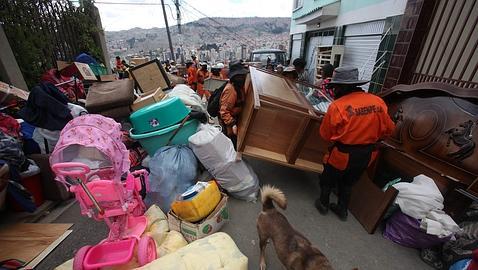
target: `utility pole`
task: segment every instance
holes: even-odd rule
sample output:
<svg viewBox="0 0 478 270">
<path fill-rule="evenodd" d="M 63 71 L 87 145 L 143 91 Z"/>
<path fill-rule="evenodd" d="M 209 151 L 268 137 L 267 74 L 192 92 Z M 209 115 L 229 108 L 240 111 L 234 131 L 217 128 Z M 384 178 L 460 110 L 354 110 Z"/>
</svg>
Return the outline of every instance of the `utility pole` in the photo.
<svg viewBox="0 0 478 270">
<path fill-rule="evenodd" d="M 182 45 L 183 47 L 182 40 L 181 21 L 181 16 L 180 5 L 179 0 L 175 0 L 175 4 L 177 13 L 177 20 L 178 32 L 178 36 L 180 48 L 180 56 L 181 64 L 184 64 L 184 57 L 183 50 Z"/>
<path fill-rule="evenodd" d="M 165 0 L 161 0 L 161 1 L 163 12 L 165 23 L 167 33 L 171 55 L 172 59 L 171 60 L 175 61 L 175 56 L 174 49 L 173 49 L 171 37 L 168 22 L 165 8 L 164 1 Z"/>
</svg>

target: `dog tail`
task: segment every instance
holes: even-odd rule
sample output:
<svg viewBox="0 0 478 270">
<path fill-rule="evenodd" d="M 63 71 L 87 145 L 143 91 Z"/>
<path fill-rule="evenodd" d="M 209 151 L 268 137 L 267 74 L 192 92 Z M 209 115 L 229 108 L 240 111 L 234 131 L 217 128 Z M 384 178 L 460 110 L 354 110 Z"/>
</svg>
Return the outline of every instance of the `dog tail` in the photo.
<svg viewBox="0 0 478 270">
<path fill-rule="evenodd" d="M 274 208 L 274 206 L 273 202 L 275 202 L 280 208 L 285 209 L 286 209 L 287 205 L 287 201 L 285 196 L 283 192 L 279 189 L 269 185 L 266 185 L 261 188 L 261 199 L 263 206 L 263 211 Z"/>
</svg>

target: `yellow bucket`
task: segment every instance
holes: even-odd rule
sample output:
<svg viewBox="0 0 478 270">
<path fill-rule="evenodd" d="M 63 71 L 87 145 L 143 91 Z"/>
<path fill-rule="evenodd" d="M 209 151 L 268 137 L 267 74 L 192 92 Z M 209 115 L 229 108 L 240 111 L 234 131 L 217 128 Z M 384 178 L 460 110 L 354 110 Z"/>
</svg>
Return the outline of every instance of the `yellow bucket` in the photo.
<svg viewBox="0 0 478 270">
<path fill-rule="evenodd" d="M 217 185 L 215 181 L 209 181 L 209 184 L 206 189 L 197 194 L 192 200 L 182 201 L 176 201 L 172 203 L 171 208 L 176 215 L 180 218 L 185 221 L 192 222 L 196 222 L 201 220 L 209 215 L 213 211 L 220 201 L 221 197 L 221 194 Z"/>
</svg>

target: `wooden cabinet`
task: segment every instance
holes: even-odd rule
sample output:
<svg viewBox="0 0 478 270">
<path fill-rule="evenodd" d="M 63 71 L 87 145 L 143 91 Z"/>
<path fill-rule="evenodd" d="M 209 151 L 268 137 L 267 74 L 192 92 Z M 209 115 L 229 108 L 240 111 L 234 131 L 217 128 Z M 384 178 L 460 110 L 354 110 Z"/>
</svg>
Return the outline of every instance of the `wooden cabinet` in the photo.
<svg viewBox="0 0 478 270">
<path fill-rule="evenodd" d="M 249 76 L 246 81 L 246 102 L 239 120 L 238 150 L 245 155 L 270 161 L 299 169 L 317 172 L 323 172 L 322 159 L 327 150 L 328 144 L 322 140 L 319 134 L 320 123 L 319 118 L 326 112 L 312 106 L 322 102 L 325 108 L 328 101 L 324 98 L 307 96 L 307 93 L 312 93 L 315 87 L 298 83 L 269 72 L 251 67 Z"/>
</svg>

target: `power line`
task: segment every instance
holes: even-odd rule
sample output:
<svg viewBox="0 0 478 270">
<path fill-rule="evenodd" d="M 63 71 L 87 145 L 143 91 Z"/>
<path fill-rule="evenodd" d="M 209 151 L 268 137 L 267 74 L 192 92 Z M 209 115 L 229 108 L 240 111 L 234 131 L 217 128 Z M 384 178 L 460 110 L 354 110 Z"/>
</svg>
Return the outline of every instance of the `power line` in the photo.
<svg viewBox="0 0 478 270">
<path fill-rule="evenodd" d="M 212 18 L 209 17 L 196 9 L 189 4 L 187 5 L 194 9 L 198 13 L 203 16 L 206 16 L 206 18 L 220 25 L 211 25 L 213 24 L 207 22 L 207 20 L 203 22 L 208 23 L 208 25 L 217 29 L 223 33 L 229 36 L 233 39 L 241 43 L 247 42 L 256 44 L 255 43 L 255 41 L 241 35 L 231 30 L 216 20 Z M 192 15 L 193 15 L 198 18 L 201 19 L 201 17 L 197 15 L 194 15 L 191 10 L 186 9 L 183 4 L 183 10 L 189 11 L 188 12 Z M 187 4 L 184 0 L 183 2 Z M 227 30 L 228 32 L 225 31 Z"/>
<path fill-rule="evenodd" d="M 240 37 L 244 39 L 245 41 L 254 43 L 255 45 L 255 40 L 252 40 L 241 35 L 233 31 L 228 27 L 224 25 L 220 22 L 215 19 L 210 17 L 206 14 L 202 12 L 184 0 L 181 1 L 190 7 L 200 14 L 204 16 L 210 20 L 216 23 L 220 26 L 221 26 L 225 29 L 231 33 Z"/>
<path fill-rule="evenodd" d="M 221 28 L 211 24 L 209 22 L 205 21 L 204 21 L 208 26 L 213 27 L 217 29 L 223 33 L 223 34 L 227 35 L 231 38 L 237 41 L 242 42 L 244 41 L 240 39 L 239 39 L 234 35 L 230 33 L 226 32 L 224 32 Z M 183 11 L 187 11 L 189 14 L 190 15 L 195 17 L 199 19 L 194 19 L 197 20 L 202 18 L 194 14 L 189 10 L 182 6 Z M 211 32 L 206 30 L 206 32 L 210 34 L 212 36 L 214 36 Z"/>
</svg>

